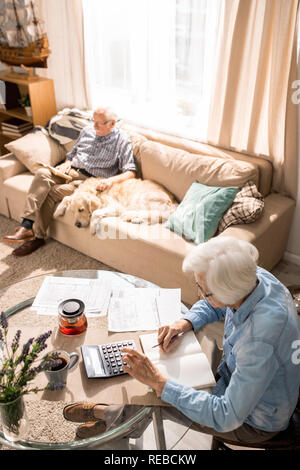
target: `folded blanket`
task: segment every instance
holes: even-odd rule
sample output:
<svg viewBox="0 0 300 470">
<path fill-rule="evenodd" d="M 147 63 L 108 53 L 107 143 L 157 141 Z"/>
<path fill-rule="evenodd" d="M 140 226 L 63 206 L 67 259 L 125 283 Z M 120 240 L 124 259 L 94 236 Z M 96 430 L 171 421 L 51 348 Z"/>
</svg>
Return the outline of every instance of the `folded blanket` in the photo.
<svg viewBox="0 0 300 470">
<path fill-rule="evenodd" d="M 65 108 L 52 118 L 50 120 L 45 127 L 45 129 L 50 137 L 54 139 L 62 145 L 64 145 L 72 141 L 77 139 L 82 129 L 88 125 L 91 125 L 93 121 L 93 111 L 83 111 L 76 108 Z"/>
</svg>

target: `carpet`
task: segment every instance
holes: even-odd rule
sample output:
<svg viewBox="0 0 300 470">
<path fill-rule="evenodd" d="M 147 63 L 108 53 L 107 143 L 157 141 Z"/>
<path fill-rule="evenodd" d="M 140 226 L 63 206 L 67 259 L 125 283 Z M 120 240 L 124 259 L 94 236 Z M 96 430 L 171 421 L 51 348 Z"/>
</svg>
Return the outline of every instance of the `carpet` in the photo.
<svg viewBox="0 0 300 470">
<path fill-rule="evenodd" d="M 17 222 L 0 215 L 0 288 L 2 288 L 21 280 L 42 274 L 66 270 L 91 269 L 98 269 L 113 270 L 111 268 L 94 259 L 91 258 L 52 239 L 47 240 L 46 244 L 35 252 L 25 257 L 17 257 L 12 255 L 12 251 L 21 244 L 7 244 L 1 242 L 2 238 L 8 234 L 13 234 L 16 230 L 19 224 Z"/>
<path fill-rule="evenodd" d="M 51 239 L 48 239 L 46 245 L 30 255 L 25 257 L 16 257 L 11 253 L 18 244 L 11 245 L 0 242 L 0 289 L 24 279 L 34 277 L 42 274 L 56 272 L 66 270 L 75 270 L 84 269 L 111 270 L 113 269 L 95 260 Z M 28 439 L 33 441 L 54 442 L 64 442 L 71 441 L 75 439 L 76 424 L 68 422 L 63 418 L 62 410 L 65 403 L 61 402 L 34 402 L 25 400 L 27 413 L 30 424 L 30 431 Z M 0 215 L 0 241 L 6 234 L 13 234 L 18 226 L 17 222 Z M 12 450 L 9 448 L 0 444 L 0 450 Z"/>
</svg>

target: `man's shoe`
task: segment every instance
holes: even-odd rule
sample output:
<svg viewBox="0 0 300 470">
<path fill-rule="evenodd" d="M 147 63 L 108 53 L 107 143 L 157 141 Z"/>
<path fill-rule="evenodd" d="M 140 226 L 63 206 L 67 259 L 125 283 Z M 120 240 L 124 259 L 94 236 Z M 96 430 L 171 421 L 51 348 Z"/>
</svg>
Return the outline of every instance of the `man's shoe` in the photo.
<svg viewBox="0 0 300 470">
<path fill-rule="evenodd" d="M 99 404 L 93 403 L 76 402 L 71 404 L 64 407 L 63 411 L 63 415 L 65 419 L 69 421 L 82 423 L 87 422 L 98 421 L 98 418 L 95 418 L 93 411 L 95 406 Z"/>
<path fill-rule="evenodd" d="M 17 230 L 14 235 L 9 236 L 5 236 L 2 240 L 2 242 L 7 243 L 13 243 L 30 241 L 35 239 L 35 237 L 34 233 L 32 229 L 27 229 L 21 226 L 17 229 Z"/>
<path fill-rule="evenodd" d="M 14 250 L 13 250 L 12 254 L 19 257 L 28 255 L 35 251 L 46 243 L 44 239 L 35 238 L 35 239 L 28 241 L 24 243 L 19 247 Z"/>
<path fill-rule="evenodd" d="M 83 424 L 78 427 L 76 431 L 76 436 L 80 439 L 85 439 L 96 436 L 105 432 L 106 430 L 106 425 L 104 421 L 100 420 L 97 420 L 99 421 Z"/>
</svg>

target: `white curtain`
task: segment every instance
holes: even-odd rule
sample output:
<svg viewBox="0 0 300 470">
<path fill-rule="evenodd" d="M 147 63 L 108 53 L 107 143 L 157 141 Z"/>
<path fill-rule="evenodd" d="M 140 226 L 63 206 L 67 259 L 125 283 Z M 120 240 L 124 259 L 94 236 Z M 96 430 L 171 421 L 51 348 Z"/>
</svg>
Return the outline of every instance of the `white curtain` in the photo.
<svg viewBox="0 0 300 470">
<path fill-rule="evenodd" d="M 48 60 L 48 69 L 38 69 L 38 74 L 53 79 L 55 84 L 56 102 L 58 110 L 67 107 L 77 107 L 83 109 L 89 109 L 91 106 L 86 78 L 84 48 L 82 0 L 39 0 L 39 6 L 42 18 L 45 22 L 45 26 L 49 40 L 50 48 L 52 52 Z"/>
<path fill-rule="evenodd" d="M 85 49 L 87 70 L 93 107 L 102 104 L 112 105 L 122 117 L 134 123 L 181 135 L 188 135 L 200 139 L 205 136 L 211 83 L 213 73 L 215 40 L 221 8 L 221 0 L 127 0 L 115 0 L 111 3 L 104 0 L 83 0 Z"/>
</svg>

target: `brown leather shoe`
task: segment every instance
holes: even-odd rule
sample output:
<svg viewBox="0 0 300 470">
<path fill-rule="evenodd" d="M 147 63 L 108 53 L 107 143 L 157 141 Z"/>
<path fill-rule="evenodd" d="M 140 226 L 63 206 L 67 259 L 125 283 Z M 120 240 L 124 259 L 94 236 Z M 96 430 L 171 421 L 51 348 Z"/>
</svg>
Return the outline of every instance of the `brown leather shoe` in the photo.
<svg viewBox="0 0 300 470">
<path fill-rule="evenodd" d="M 9 236 L 5 236 L 2 240 L 2 242 L 7 243 L 12 243 L 23 242 L 31 240 L 33 240 L 35 237 L 34 233 L 32 229 L 27 229 L 21 226 L 17 229 L 17 230 L 14 235 Z"/>
<path fill-rule="evenodd" d="M 80 439 L 84 439 L 96 436 L 105 432 L 106 430 L 106 425 L 104 421 L 100 420 L 97 420 L 99 421 L 83 424 L 79 426 L 78 427 L 76 431 L 76 436 Z"/>
<path fill-rule="evenodd" d="M 34 239 L 29 241 L 27 241 L 24 243 L 19 247 L 14 250 L 13 250 L 12 254 L 16 256 L 25 256 L 30 254 L 45 244 L 45 240 L 43 239 L 38 239 Z"/>
<path fill-rule="evenodd" d="M 69 421 L 82 423 L 87 422 L 98 421 L 98 418 L 95 417 L 93 412 L 95 405 L 102 405 L 107 406 L 107 405 L 95 403 L 76 402 L 65 406 L 63 410 L 63 415 L 65 419 Z"/>
</svg>

